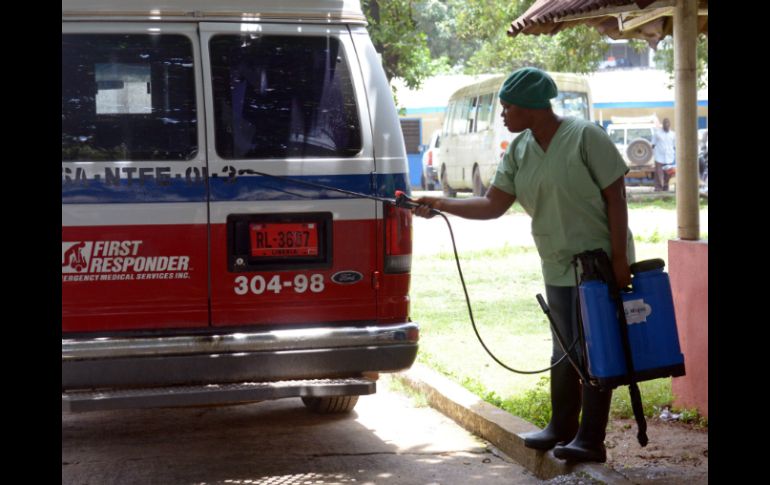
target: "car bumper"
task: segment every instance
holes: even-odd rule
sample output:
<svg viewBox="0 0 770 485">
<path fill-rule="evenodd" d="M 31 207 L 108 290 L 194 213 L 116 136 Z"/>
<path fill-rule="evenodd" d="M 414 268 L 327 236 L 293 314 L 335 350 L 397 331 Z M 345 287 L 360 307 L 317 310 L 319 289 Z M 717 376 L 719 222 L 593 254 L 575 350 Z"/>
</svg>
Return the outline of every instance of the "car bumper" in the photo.
<svg viewBox="0 0 770 485">
<path fill-rule="evenodd" d="M 427 181 L 433 182 L 436 183 L 439 181 L 438 178 L 438 174 L 436 169 L 432 166 L 427 166 L 425 167 L 424 168 L 424 175 Z"/>
<path fill-rule="evenodd" d="M 127 387 L 185 385 L 244 382 L 259 382 L 292 379 L 310 379 L 359 376 L 368 372 L 393 372 L 409 368 L 415 360 L 418 344 L 418 325 L 413 322 L 380 326 L 369 325 L 278 330 L 166 337 L 69 339 L 62 339 L 62 389 L 123 388 Z"/>
</svg>

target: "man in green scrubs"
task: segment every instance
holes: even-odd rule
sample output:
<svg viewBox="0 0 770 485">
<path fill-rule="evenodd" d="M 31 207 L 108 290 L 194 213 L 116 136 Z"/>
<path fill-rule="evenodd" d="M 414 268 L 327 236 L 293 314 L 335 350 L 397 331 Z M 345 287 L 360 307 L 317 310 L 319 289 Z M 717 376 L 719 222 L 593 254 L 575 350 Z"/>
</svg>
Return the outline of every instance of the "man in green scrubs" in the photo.
<svg viewBox="0 0 770 485">
<path fill-rule="evenodd" d="M 634 262 L 633 238 L 628 228 L 624 176 L 628 169 L 614 145 L 603 130 L 591 122 L 569 117 L 559 117 L 552 111 L 550 99 L 557 96 L 557 86 L 548 74 L 536 68 L 523 68 L 511 73 L 499 91 L 504 123 L 510 132 L 519 134 L 509 146 L 485 196 L 462 199 L 423 197 L 416 200 L 421 206 L 414 210 L 416 215 L 430 217 L 430 208 L 472 219 L 490 219 L 500 217 L 517 199 L 532 218 L 532 234 L 541 259 L 547 299 L 555 322 L 568 344 L 578 335 L 576 311 L 577 291 L 572 261 L 573 256 L 584 251 L 601 248 L 610 256 L 616 281 L 621 288 L 631 284 L 629 264 Z M 543 450 L 554 448 L 554 456 L 572 461 L 607 461 L 604 441 L 612 392 L 581 384 L 577 374 L 566 359 L 551 370 L 552 419 L 543 431 L 525 435 L 525 446 Z M 564 354 L 554 338 L 552 364 Z M 582 401 L 583 419 L 578 425 Z"/>
</svg>

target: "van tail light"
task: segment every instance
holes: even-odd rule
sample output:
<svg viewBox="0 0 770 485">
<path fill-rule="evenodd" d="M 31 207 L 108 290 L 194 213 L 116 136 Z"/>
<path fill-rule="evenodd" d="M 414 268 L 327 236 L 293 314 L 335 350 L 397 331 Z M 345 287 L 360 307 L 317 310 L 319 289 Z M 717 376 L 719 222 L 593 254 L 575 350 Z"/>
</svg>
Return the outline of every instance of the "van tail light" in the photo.
<svg viewBox="0 0 770 485">
<path fill-rule="evenodd" d="M 428 152 L 428 157 L 427 164 L 428 166 L 432 166 L 433 162 L 433 154 L 432 150 Z"/>
<path fill-rule="evenodd" d="M 384 213 L 385 215 L 385 246 L 384 273 L 408 273 L 411 269 L 412 247 L 412 215 L 411 211 L 386 204 Z"/>
</svg>

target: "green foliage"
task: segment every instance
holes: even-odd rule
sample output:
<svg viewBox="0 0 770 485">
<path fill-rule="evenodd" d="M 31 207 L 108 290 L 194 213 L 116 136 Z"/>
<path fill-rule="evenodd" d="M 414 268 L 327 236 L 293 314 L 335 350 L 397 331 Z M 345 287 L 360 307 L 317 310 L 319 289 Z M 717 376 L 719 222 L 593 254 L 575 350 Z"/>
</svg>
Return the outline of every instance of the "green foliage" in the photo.
<svg viewBox="0 0 770 485">
<path fill-rule="evenodd" d="M 482 44 L 481 39 L 460 39 L 456 34 L 458 27 L 458 13 L 464 6 L 464 0 L 424 0 L 416 3 L 414 7 L 415 15 L 415 20 L 420 31 L 426 33 L 428 45 L 434 64 L 433 69 L 437 72 L 444 73 L 461 72 L 465 63 Z"/>
<path fill-rule="evenodd" d="M 708 83 L 708 37 L 704 34 L 699 35 L 696 47 L 696 67 L 697 83 L 698 89 L 703 89 L 707 87 Z M 658 66 L 662 67 L 669 74 L 670 88 L 674 85 L 674 51 L 673 38 L 670 36 L 660 42 L 654 56 L 654 60 Z"/>
<path fill-rule="evenodd" d="M 418 30 L 415 19 L 414 10 L 415 0 L 362 0 L 362 7 L 369 23 L 368 30 L 373 43 L 376 49 L 382 56 L 382 62 L 388 81 L 395 76 L 403 79 L 406 85 L 411 89 L 416 89 L 420 87 L 422 80 L 432 74 L 431 68 L 433 64 L 430 51 L 427 45 L 427 34 Z"/>
<path fill-rule="evenodd" d="M 708 428 L 708 419 L 700 415 L 697 409 L 674 409 L 674 412 L 677 412 L 681 414 L 680 419 L 681 422 L 695 426 L 697 428 Z"/>
<path fill-rule="evenodd" d="M 543 428 L 547 425 L 550 420 L 552 411 L 550 397 L 550 378 L 542 376 L 533 389 L 526 390 L 523 395 L 510 398 L 502 398 L 494 391 L 488 389 L 478 381 L 470 377 L 463 378 L 461 384 L 467 389 L 491 404 L 512 414 Z"/>
<path fill-rule="evenodd" d="M 663 407 L 670 406 L 673 400 L 673 396 L 671 386 L 671 378 L 662 378 L 641 382 L 638 384 L 642 398 L 644 414 L 647 417 L 653 417 L 660 413 Z M 622 386 L 614 390 L 612 398 L 611 409 L 611 415 L 614 417 L 628 419 L 633 417 L 633 411 L 627 386 Z"/>
<path fill-rule="evenodd" d="M 506 34 L 511 22 L 525 11 L 535 1 L 531 0 L 508 1 L 502 0 L 468 0 L 458 9 L 457 24 L 457 36 L 464 40 L 479 39 L 484 43 L 467 62 L 467 70 L 469 74 L 495 72 L 504 73 L 523 66 L 533 66 L 552 71 L 577 72 L 584 73 L 593 71 L 602 59 L 608 43 L 596 30 L 584 26 L 563 30 L 554 36 L 544 35 L 521 35 L 511 38 Z"/>
</svg>

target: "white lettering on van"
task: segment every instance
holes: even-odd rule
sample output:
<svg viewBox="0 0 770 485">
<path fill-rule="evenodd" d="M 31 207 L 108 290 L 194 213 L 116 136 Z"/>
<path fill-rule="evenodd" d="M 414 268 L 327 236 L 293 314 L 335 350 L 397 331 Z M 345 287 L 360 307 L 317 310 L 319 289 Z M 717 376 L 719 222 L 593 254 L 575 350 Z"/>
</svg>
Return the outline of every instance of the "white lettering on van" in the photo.
<svg viewBox="0 0 770 485">
<path fill-rule="evenodd" d="M 144 240 L 101 240 L 99 241 L 72 241 L 62 242 L 62 282 L 108 281 L 159 280 L 159 279 L 180 280 L 191 279 L 190 255 L 143 255 Z"/>
</svg>

